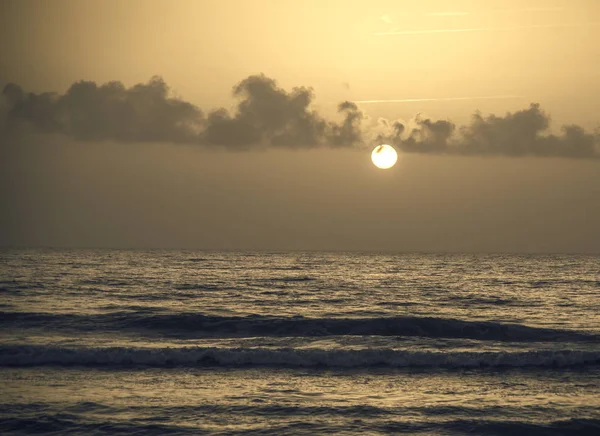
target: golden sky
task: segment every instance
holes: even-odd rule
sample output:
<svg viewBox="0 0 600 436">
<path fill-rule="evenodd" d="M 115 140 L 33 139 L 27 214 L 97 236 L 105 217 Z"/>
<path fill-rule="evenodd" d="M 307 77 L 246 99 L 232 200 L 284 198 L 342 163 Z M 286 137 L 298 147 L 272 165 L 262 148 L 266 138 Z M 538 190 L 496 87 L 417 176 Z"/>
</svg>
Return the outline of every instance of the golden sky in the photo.
<svg viewBox="0 0 600 436">
<path fill-rule="evenodd" d="M 600 120 L 600 0 L 412 1 L 263 0 L 177 1 L 141 0 L 0 0 L 0 88 L 13 81 L 27 92 L 65 92 L 77 80 L 124 82 L 119 91 L 132 98 L 130 88 L 160 74 L 177 96 L 203 109 L 233 106 L 232 87 L 252 75 L 263 74 L 278 81 L 276 93 L 263 76 L 242 83 L 266 93 L 289 106 L 294 123 L 304 120 L 304 106 L 293 106 L 309 94 L 281 94 L 297 86 L 313 86 L 316 96 L 313 106 L 326 118 L 335 116 L 339 101 L 358 101 L 358 109 L 345 105 L 347 118 L 363 110 L 373 122 L 379 117 L 425 123 L 439 119 L 430 132 L 442 132 L 452 122 L 464 125 L 475 111 L 500 116 L 472 127 L 460 155 L 448 156 L 434 134 L 431 143 L 404 143 L 396 167 L 378 171 L 368 159 L 373 145 L 366 140 L 363 149 L 272 150 L 243 153 L 185 145 L 190 132 L 179 130 L 178 117 L 193 124 L 194 107 L 176 105 L 173 122 L 147 124 L 148 118 L 132 118 L 131 130 L 108 109 L 97 120 L 94 105 L 74 106 L 69 115 L 95 127 L 67 137 L 18 130 L 0 138 L 0 246 L 170 247 L 225 249 L 545 252 L 600 252 L 600 169 L 597 154 L 585 148 Z M 544 123 L 535 101 L 550 116 L 554 131 L 571 122 L 585 128 L 587 137 L 575 128 L 565 137 L 559 157 L 529 157 L 531 129 L 528 123 Z M 345 134 L 340 124 L 327 127 L 323 137 L 340 138 Z M 172 115 L 173 101 L 160 100 L 156 114 Z M 476 141 L 490 131 L 490 145 L 505 147 L 487 149 Z M 589 154 L 572 154 L 565 147 L 579 143 Z M 115 121 L 114 132 L 97 130 L 108 119 Z M 41 121 L 37 112 L 20 111 L 18 115 Z M 426 144 L 432 147 L 432 153 L 411 153 Z M 228 127 L 244 125 L 222 114 Z M 254 102 L 262 110 L 259 92 Z M 258 120 L 268 125 L 269 115 Z"/>
<path fill-rule="evenodd" d="M 513 96 L 522 98 L 428 102 L 370 104 L 367 110 L 375 116 L 406 116 L 425 111 L 429 116 L 462 120 L 478 108 L 486 113 L 518 109 L 537 101 L 560 122 L 593 126 L 600 111 L 600 82 L 597 78 L 600 64 L 600 3 L 594 0 L 414 1 L 289 0 L 217 1 L 102 0 L 2 1 L 0 79 L 37 91 L 64 91 L 72 82 L 83 79 L 104 82 L 117 79 L 128 85 L 146 81 L 154 74 L 162 75 L 178 94 L 203 108 L 228 103 L 231 86 L 250 74 L 263 73 L 278 80 L 284 88 L 301 85 L 315 87 L 317 102 L 326 111 L 329 104 L 345 99 L 364 100 Z"/>
</svg>

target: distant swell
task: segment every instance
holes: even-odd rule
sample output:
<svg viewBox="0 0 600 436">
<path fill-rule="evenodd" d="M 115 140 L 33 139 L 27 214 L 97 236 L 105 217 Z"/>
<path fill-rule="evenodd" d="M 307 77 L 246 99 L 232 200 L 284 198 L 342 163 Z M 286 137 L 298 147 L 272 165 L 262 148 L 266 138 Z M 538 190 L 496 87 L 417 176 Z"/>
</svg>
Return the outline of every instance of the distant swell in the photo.
<svg viewBox="0 0 600 436">
<path fill-rule="evenodd" d="M 344 350 L 308 349 L 221 348 L 207 347 L 161 348 L 127 348 L 119 347 L 97 348 L 70 348 L 54 346 L 0 346 L 0 366 L 43 366 L 47 365 L 66 366 L 138 366 L 161 367 L 230 366 L 322 367 L 359 368 L 382 367 L 436 367 L 445 368 L 502 367 L 564 367 L 600 364 L 600 351 L 574 351 L 570 350 L 554 351 L 547 350 L 520 352 L 434 352 L 382 349 Z"/>
<path fill-rule="evenodd" d="M 564 330 L 539 328 L 516 324 L 507 324 L 495 322 L 482 322 L 430 317 L 331 318 L 276 317 L 262 316 L 232 317 L 210 316 L 194 313 L 165 314 L 142 311 L 89 315 L 34 313 L 0 312 L 0 326 L 7 328 L 36 328 L 82 330 L 86 331 L 123 330 L 184 337 L 219 337 L 286 336 L 308 337 L 338 335 L 403 336 L 411 336 L 441 338 L 460 338 L 501 341 L 560 341 L 564 342 L 583 341 L 599 342 L 600 335 Z"/>
</svg>

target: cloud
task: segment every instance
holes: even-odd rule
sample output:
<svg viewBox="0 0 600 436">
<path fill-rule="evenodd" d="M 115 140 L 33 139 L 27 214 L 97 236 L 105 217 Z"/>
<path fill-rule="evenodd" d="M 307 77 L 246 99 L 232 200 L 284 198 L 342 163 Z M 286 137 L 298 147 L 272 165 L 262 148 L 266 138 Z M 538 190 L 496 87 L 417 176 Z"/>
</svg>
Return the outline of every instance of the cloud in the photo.
<svg viewBox="0 0 600 436">
<path fill-rule="evenodd" d="M 245 79 L 233 88 L 233 95 L 240 100 L 233 114 L 222 108 L 211 111 L 205 118 L 200 109 L 192 104 L 170 96 L 168 85 L 159 77 L 154 77 L 147 83 L 127 88 L 120 82 L 111 82 L 101 85 L 87 81 L 75 82 L 64 95 L 25 93 L 18 85 L 10 84 L 3 89 L 3 97 L 9 108 L 5 115 L 3 133 L 9 133 L 25 122 L 39 132 L 64 134 L 75 139 L 87 141 L 111 140 L 118 142 L 166 142 L 200 144 L 238 148 L 247 148 L 253 146 L 308 147 L 323 145 L 349 146 L 361 140 L 359 122 L 362 116 L 354 103 L 342 103 L 339 111 L 346 117 L 340 124 L 328 121 L 309 108 L 314 97 L 312 88 L 296 87 L 289 93 L 278 87 L 275 81 L 263 75 L 255 75 Z"/>
<path fill-rule="evenodd" d="M 549 156 L 579 158 L 600 158 L 599 135 L 588 132 L 578 125 L 563 126 L 559 135 L 549 133 L 550 117 L 535 103 L 528 108 L 501 116 L 475 114 L 468 125 L 460 127 L 448 120 L 433 120 L 420 115 L 408 122 L 379 119 L 374 126 L 355 102 L 344 101 L 338 105 L 339 121 L 327 120 L 311 107 L 314 96 L 313 89 L 306 87 L 297 87 L 288 92 L 278 86 L 276 81 L 262 74 L 247 77 L 232 88 L 238 103 L 232 111 L 220 108 L 204 113 L 193 104 L 171 96 L 168 85 L 159 77 L 154 77 L 148 82 L 127 88 L 119 82 L 111 82 L 101 85 L 86 81 L 74 83 L 63 95 L 52 93 L 27 93 L 14 83 L 4 86 L 0 102 L 0 139 L 31 130 L 37 133 L 58 133 L 79 141 L 111 141 L 117 143 L 150 142 L 190 144 L 235 150 L 244 150 L 260 148 L 361 147 L 387 142 L 404 152 L 461 155 L 496 156 Z"/>
<path fill-rule="evenodd" d="M 419 116 L 415 118 L 410 126 L 400 121 L 392 122 L 381 119 L 379 123 L 381 133 L 376 137 L 379 142 L 387 142 L 406 152 L 460 155 L 495 156 L 536 156 L 586 158 L 600 158 L 599 135 L 586 132 L 582 127 L 575 125 L 563 125 L 561 135 L 543 134 L 549 129 L 550 117 L 541 110 L 539 104 L 531 104 L 529 108 L 512 113 L 508 113 L 503 117 L 492 115 L 485 117 L 479 113 L 474 114 L 470 124 L 457 128 L 452 122 L 445 120 L 433 120 Z"/>
<path fill-rule="evenodd" d="M 79 140 L 89 141 L 110 140 L 121 142 L 167 141 L 180 143 L 193 141 L 197 131 L 202 125 L 202 113 L 198 108 L 189 103 L 169 97 L 169 88 L 161 78 L 153 77 L 148 83 L 136 85 L 126 89 L 121 82 L 111 82 L 98 86 L 95 82 L 83 81 L 74 83 L 64 95 L 49 93 L 36 94 L 24 92 L 18 85 L 9 84 L 4 87 L 3 94 L 10 106 L 4 129 L 14 129 L 22 121 L 28 122 L 36 131 L 50 133 L 62 133 Z"/>
<path fill-rule="evenodd" d="M 358 143 L 361 139 L 360 122 L 362 115 L 354 103 L 344 102 L 339 105 L 339 112 L 345 116 L 341 123 L 327 121 L 310 108 L 314 95 L 311 88 L 301 87 L 294 88 L 289 93 L 278 87 L 274 80 L 263 75 L 257 75 L 246 78 L 233 88 L 233 95 L 240 100 L 234 115 L 222 108 L 209 113 L 205 130 L 202 135 L 202 143 L 235 147 L 245 147 L 260 144 L 279 147 L 307 147 L 323 145 L 340 146 L 348 146 Z"/>
</svg>

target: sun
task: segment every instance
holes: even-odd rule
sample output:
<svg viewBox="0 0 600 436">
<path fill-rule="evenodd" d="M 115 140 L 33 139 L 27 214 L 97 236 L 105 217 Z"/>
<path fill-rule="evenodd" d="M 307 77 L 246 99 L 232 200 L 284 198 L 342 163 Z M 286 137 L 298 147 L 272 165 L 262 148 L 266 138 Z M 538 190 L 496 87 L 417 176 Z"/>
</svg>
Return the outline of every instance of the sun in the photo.
<svg viewBox="0 0 600 436">
<path fill-rule="evenodd" d="M 385 144 L 376 146 L 371 154 L 371 158 L 374 165 L 381 169 L 388 169 L 395 165 L 397 161 L 398 156 L 396 150 L 392 146 Z"/>
</svg>

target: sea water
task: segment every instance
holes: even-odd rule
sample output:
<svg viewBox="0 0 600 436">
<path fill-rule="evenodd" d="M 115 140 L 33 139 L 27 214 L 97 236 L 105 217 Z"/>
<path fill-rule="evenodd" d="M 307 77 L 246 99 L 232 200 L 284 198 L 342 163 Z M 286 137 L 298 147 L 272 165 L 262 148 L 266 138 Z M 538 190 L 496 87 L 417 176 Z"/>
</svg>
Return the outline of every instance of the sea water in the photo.
<svg viewBox="0 0 600 436">
<path fill-rule="evenodd" d="M 600 255 L 505 255 L 217 252 L 162 250 L 4 250 L 0 254 L 0 434 L 325 434 L 600 434 Z"/>
</svg>

